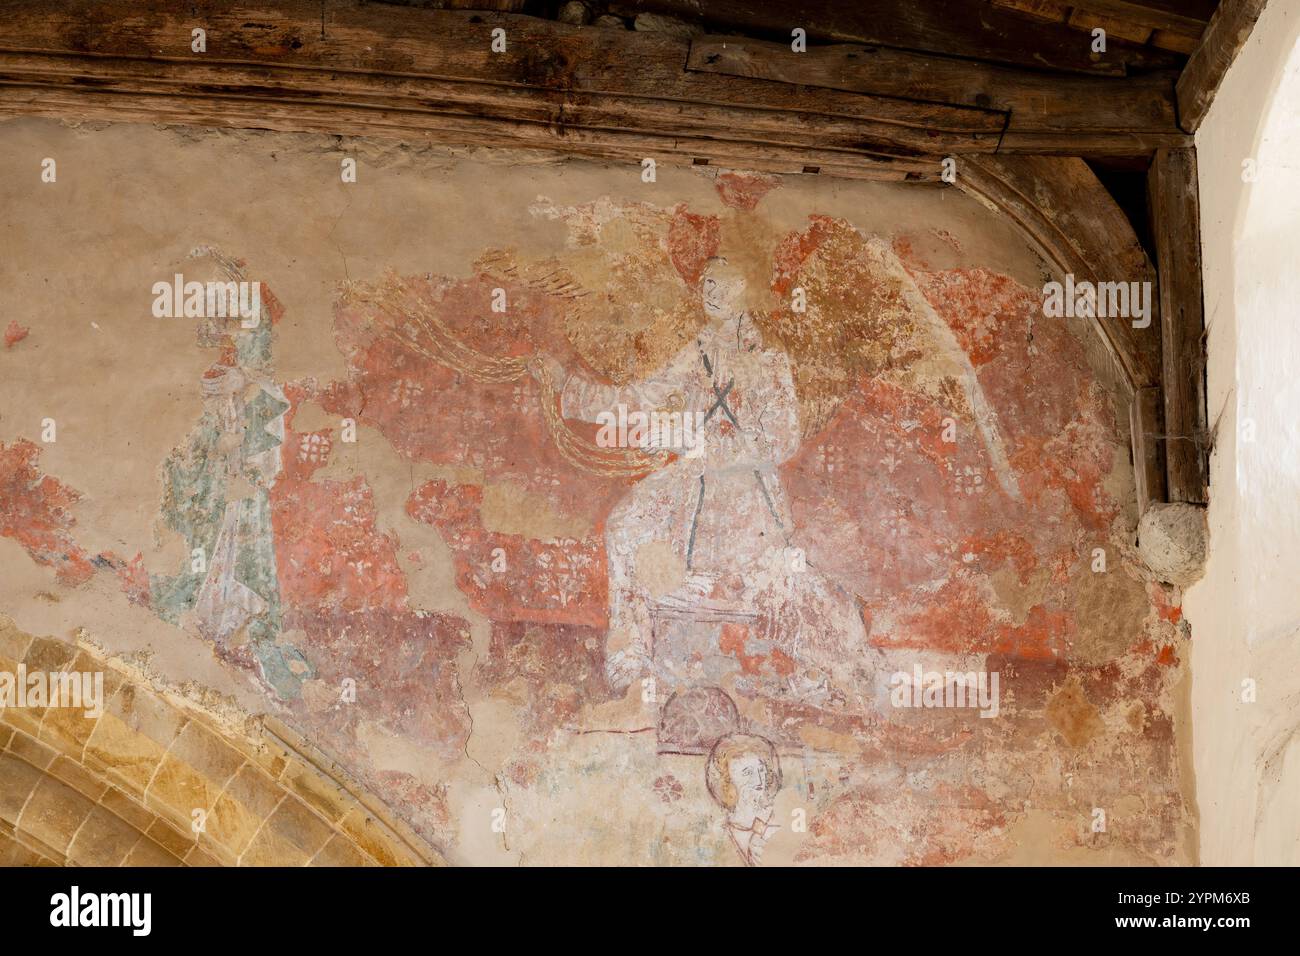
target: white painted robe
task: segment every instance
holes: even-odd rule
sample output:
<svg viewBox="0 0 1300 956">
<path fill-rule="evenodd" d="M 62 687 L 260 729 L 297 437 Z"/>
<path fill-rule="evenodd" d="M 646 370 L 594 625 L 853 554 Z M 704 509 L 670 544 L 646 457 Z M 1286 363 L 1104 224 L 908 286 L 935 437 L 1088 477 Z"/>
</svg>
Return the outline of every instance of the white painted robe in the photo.
<svg viewBox="0 0 1300 956">
<path fill-rule="evenodd" d="M 791 695 L 818 702 L 851 685 L 852 666 L 865 651 L 865 629 L 852 596 L 826 580 L 804 561 L 777 467 L 796 453 L 800 442 L 797 398 L 787 354 L 764 346 L 759 331 L 745 315 L 711 323 L 654 376 L 622 388 L 570 379 L 561 396 L 564 416 L 592 421 L 625 405 L 629 411 L 681 411 L 706 415 L 701 455 L 684 455 L 640 481 L 613 510 L 606 528 L 611 608 L 606 664 L 611 680 L 619 687 L 650 673 L 669 688 L 712 685 Z"/>
</svg>

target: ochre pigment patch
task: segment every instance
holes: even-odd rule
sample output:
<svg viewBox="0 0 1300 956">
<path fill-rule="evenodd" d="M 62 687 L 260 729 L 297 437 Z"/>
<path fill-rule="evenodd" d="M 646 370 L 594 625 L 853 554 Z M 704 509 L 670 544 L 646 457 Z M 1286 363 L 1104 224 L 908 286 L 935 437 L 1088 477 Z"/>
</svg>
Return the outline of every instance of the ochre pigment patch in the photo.
<svg viewBox="0 0 1300 956">
<path fill-rule="evenodd" d="M 1098 711 L 1088 699 L 1077 681 L 1071 681 L 1059 690 L 1049 701 L 1046 713 L 1051 725 L 1071 747 L 1082 747 L 1101 732 L 1102 725 Z"/>
</svg>

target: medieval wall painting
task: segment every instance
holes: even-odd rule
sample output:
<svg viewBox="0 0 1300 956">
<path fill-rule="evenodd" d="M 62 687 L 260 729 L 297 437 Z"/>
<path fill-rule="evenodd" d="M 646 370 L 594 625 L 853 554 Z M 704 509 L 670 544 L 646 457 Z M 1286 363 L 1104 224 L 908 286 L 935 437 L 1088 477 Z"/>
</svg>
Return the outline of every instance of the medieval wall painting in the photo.
<svg viewBox="0 0 1300 956">
<path fill-rule="evenodd" d="M 690 200 L 655 196 L 591 166 L 583 199 L 538 193 L 514 204 L 520 241 L 484 243 L 445 271 L 384 268 L 381 235 L 362 268 L 324 268 L 333 314 L 302 318 L 273 282 L 276 265 L 194 233 L 191 255 L 160 270 L 262 283 L 258 321 L 191 319 L 187 351 L 204 369 L 187 384 L 197 412 L 161 460 L 132 462 L 156 520 L 156 538 L 100 549 L 88 544 L 77 473 L 47 474 L 41 445 L 25 424 L 7 421 L 0 450 L 0 532 L 69 592 L 109 579 L 124 601 L 202 645 L 286 720 L 370 787 L 451 861 L 721 865 L 1185 860 L 1187 823 L 1174 730 L 1186 637 L 1176 591 L 1151 581 L 1131 551 L 1131 465 L 1105 371 L 1087 349 L 1088 328 L 1042 317 L 1039 292 L 935 220 L 855 225 L 854 207 L 899 186 L 839 186 L 832 198 L 772 177 L 708 171 Z M 297 339 L 285 323 L 333 338 L 337 367 L 283 374 Z M 11 367 L 42 333 L 38 326 L 0 355 Z M 504 179 L 533 173 L 502 165 Z"/>
</svg>

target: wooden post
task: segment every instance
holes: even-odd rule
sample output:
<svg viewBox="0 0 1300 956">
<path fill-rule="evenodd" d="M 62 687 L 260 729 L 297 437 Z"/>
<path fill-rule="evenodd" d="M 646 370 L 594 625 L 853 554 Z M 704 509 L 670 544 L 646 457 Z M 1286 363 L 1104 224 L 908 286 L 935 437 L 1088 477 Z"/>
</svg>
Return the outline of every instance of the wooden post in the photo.
<svg viewBox="0 0 1300 956">
<path fill-rule="evenodd" d="M 1206 503 L 1207 495 L 1206 443 L 1208 438 L 1205 381 L 1204 327 L 1196 156 L 1194 149 L 1157 149 L 1148 179 L 1149 210 L 1156 252 L 1162 344 L 1162 362 L 1164 398 L 1164 439 L 1168 500 L 1175 502 Z"/>
<path fill-rule="evenodd" d="M 1154 386 L 1135 389 L 1130 407 L 1131 443 L 1139 519 L 1151 503 L 1167 501 L 1166 470 L 1163 443 L 1159 438 L 1163 433 L 1161 388 Z"/>
</svg>

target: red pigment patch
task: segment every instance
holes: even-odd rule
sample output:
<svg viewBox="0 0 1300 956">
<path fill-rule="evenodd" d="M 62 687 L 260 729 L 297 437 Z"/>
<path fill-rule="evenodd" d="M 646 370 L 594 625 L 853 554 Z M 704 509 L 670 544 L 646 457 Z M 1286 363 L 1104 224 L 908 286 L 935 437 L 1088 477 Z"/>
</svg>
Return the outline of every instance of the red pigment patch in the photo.
<svg viewBox="0 0 1300 956">
<path fill-rule="evenodd" d="M 897 235 L 891 241 L 891 248 L 904 266 L 910 271 L 917 270 L 928 270 L 930 266 L 929 262 L 923 259 L 915 249 L 912 238 L 905 235 Z"/>
<path fill-rule="evenodd" d="M 670 224 L 668 236 L 668 246 L 670 258 L 676 271 L 690 287 L 698 286 L 709 258 L 715 255 L 720 243 L 720 222 L 717 217 L 694 214 L 686 211 L 684 207 L 678 207 Z"/>
<path fill-rule="evenodd" d="M 112 552 L 106 552 L 101 556 L 111 564 L 130 603 L 147 608 L 151 605 L 151 591 L 148 571 L 145 567 L 142 553 L 138 552 L 129 562 Z"/>
<path fill-rule="evenodd" d="M 774 648 L 771 652 L 770 657 L 770 662 L 773 669 L 779 676 L 788 677 L 792 675 L 796 669 L 796 665 L 794 660 L 778 648 Z"/>
<path fill-rule="evenodd" d="M 1041 303 L 1031 292 L 1011 279 L 979 268 L 928 273 L 912 273 L 920 289 L 951 329 L 977 369 L 980 385 L 993 408 L 1022 491 L 1034 507 L 1053 509 L 1043 494 L 1053 491 L 1062 493 L 1087 529 L 1105 530 L 1120 510 L 1102 486 L 1114 463 L 1114 415 L 1100 387 L 1094 382 L 1081 346 L 1064 320 L 1047 319 L 1041 315 Z"/>
<path fill-rule="evenodd" d="M 314 716 L 316 722 L 344 735 L 362 721 L 380 723 L 390 732 L 433 747 L 450 760 L 462 755 L 471 724 L 462 696 L 455 662 L 457 655 L 471 645 L 466 622 L 453 616 L 402 609 L 371 607 L 363 614 L 338 606 L 288 611 L 284 619 L 287 629 L 301 633 L 293 639 L 316 669 L 315 678 L 334 689 L 346 678 L 356 682 L 356 702 Z"/>
<path fill-rule="evenodd" d="M 1182 613 L 1180 605 L 1169 601 L 1167 589 L 1161 585 L 1154 583 L 1148 586 L 1148 594 L 1155 605 L 1160 620 L 1176 626 L 1182 619 Z"/>
<path fill-rule="evenodd" d="M 278 324 L 285 314 L 285 308 L 278 298 L 266 283 L 261 283 L 259 293 L 261 303 L 267 308 L 273 325 Z"/>
<path fill-rule="evenodd" d="M 970 577 L 956 577 L 933 594 L 917 591 L 908 603 L 913 609 L 903 614 L 893 632 L 874 636 L 871 641 L 878 646 L 929 649 L 953 654 L 992 653 L 1025 660 L 1052 660 L 1062 655 L 1074 630 L 1073 619 L 1065 612 L 1049 610 L 1041 605 L 1032 608 L 1022 625 L 1004 624 L 996 619 L 983 592 Z"/>
<path fill-rule="evenodd" d="M 1105 531 L 1121 508 L 1104 490 L 1103 483 L 1113 463 L 1114 449 L 1105 442 L 1105 434 L 1097 423 L 1073 423 L 1047 441 L 1036 438 L 1028 438 L 1023 447 L 1010 456 L 1010 462 L 1019 474 L 1021 489 L 1029 503 L 1050 509 L 1050 503 L 1043 499 L 1051 491 L 1063 493 L 1084 527 L 1091 531 Z"/>
<path fill-rule="evenodd" d="M 1005 810 L 986 793 L 971 786 L 956 786 L 941 782 L 925 792 L 912 789 L 886 791 L 864 788 L 836 798 L 809 827 L 808 839 L 795 858 L 799 861 L 816 860 L 849 855 L 870 857 L 879 853 L 890 853 L 895 847 L 907 847 L 902 865 L 923 866 L 947 865 L 976 854 L 983 846 L 997 846 L 997 840 L 991 835 L 1000 833 L 1007 824 Z"/>
<path fill-rule="evenodd" d="M 75 541 L 71 532 L 76 522 L 71 510 L 81 497 L 80 493 L 49 475 L 42 475 L 35 465 L 41 449 L 28 440 L 19 440 L 7 447 L 0 441 L 0 535 L 16 540 L 38 564 L 56 568 L 58 582 L 67 585 L 80 585 L 93 576 L 95 568 L 91 557 Z"/>
<path fill-rule="evenodd" d="M 435 839 L 446 845 L 453 843 L 456 837 L 452 814 L 448 804 L 448 785 L 444 783 L 435 785 L 426 784 L 411 774 L 401 771 L 380 771 L 375 777 L 383 788 L 386 800 L 402 819 L 414 823 L 420 832 L 433 834 Z"/>
<path fill-rule="evenodd" d="M 309 482 L 316 471 L 327 464 L 333 447 L 333 429 L 328 428 L 310 432 L 301 432 L 294 429 L 293 424 L 299 405 L 311 396 L 310 390 L 299 384 L 292 384 L 284 387 L 284 394 L 291 406 L 284 418 L 286 434 L 280 448 L 281 466 L 280 481 L 300 480 Z"/>
<path fill-rule="evenodd" d="M 919 594 L 913 610 L 904 614 L 893 632 L 873 636 L 872 643 L 882 647 L 924 648 L 959 654 L 989 651 L 997 625 L 981 591 L 967 578 L 954 578 L 932 595 Z"/>
<path fill-rule="evenodd" d="M 1064 321 L 1044 319 L 1039 298 L 1011 278 L 983 269 L 961 269 L 931 273 L 913 272 L 913 277 L 929 302 L 953 331 L 960 345 L 980 372 L 980 381 L 1013 439 L 1022 431 L 1043 436 L 1052 435 L 1081 412 L 1095 412 L 1087 398 L 1093 381 L 1081 346 Z M 998 374 L 986 374 L 984 366 L 998 361 Z"/>
<path fill-rule="evenodd" d="M 715 181 L 715 186 L 723 203 L 729 206 L 746 210 L 753 210 L 765 195 L 780 184 L 778 180 L 770 176 L 751 173 L 728 173 L 720 174 Z"/>
<path fill-rule="evenodd" d="M 474 608 L 494 620 L 579 625 L 605 630 L 608 618 L 608 599 L 606 554 L 601 527 L 581 540 L 542 541 L 517 535 L 485 531 L 481 520 L 482 488 L 475 485 L 450 485 L 438 479 L 422 484 L 407 501 L 407 511 L 413 519 L 438 527 L 453 551 L 458 585 Z"/>
<path fill-rule="evenodd" d="M 1031 609 L 1023 626 L 1003 625 L 999 627 L 992 652 L 1027 660 L 1052 660 L 1062 656 L 1074 631 L 1074 620 L 1065 612 L 1048 610 L 1041 604 Z"/>
<path fill-rule="evenodd" d="M 719 646 L 722 653 L 732 656 L 738 661 L 744 674 L 753 675 L 759 674 L 766 659 L 764 655 L 753 655 L 745 653 L 745 648 L 749 633 L 748 628 L 744 625 L 732 623 L 724 623 L 721 628 Z"/>
<path fill-rule="evenodd" d="M 29 335 L 30 331 L 27 327 L 21 325 L 15 320 L 11 320 L 4 334 L 4 341 L 6 348 L 11 348 Z"/>
<path fill-rule="evenodd" d="M 351 610 L 404 607 L 407 592 L 405 578 L 396 560 L 398 543 L 394 535 L 380 532 L 376 526 L 376 513 L 371 489 L 361 476 L 346 482 L 329 481 L 317 483 L 282 477 L 271 487 L 271 499 L 276 563 L 282 601 L 290 608 L 335 607 Z"/>
<path fill-rule="evenodd" d="M 823 215 L 809 216 L 809 228 L 801 232 L 790 233 L 781 241 L 773 255 L 773 271 L 772 290 L 784 299 L 796 283 L 796 279 L 805 261 L 844 227 L 842 221 Z"/>
<path fill-rule="evenodd" d="M 925 396 L 880 381 L 865 381 L 848 397 L 828 426 L 781 469 L 802 541 L 812 562 L 864 598 L 889 597 L 911 586 L 941 580 L 957 569 L 972 529 L 979 529 L 978 539 L 1011 542 L 998 537 L 1023 523 L 1020 509 L 1002 493 L 975 426 Z M 957 423 L 955 442 L 943 442 L 944 419 L 951 416 Z M 1020 545 L 1017 566 L 1033 562 L 1028 541 Z"/>
<path fill-rule="evenodd" d="M 891 248 L 909 272 L 931 272 L 934 268 L 934 264 L 916 248 L 916 233 L 905 233 L 896 235 L 891 240 Z M 930 234 L 959 254 L 963 250 L 960 241 L 947 230 L 931 229 Z"/>
<path fill-rule="evenodd" d="M 1014 532 L 1000 531 L 992 534 L 967 536 L 959 544 L 964 562 L 968 555 L 973 556 L 972 566 L 992 573 L 1008 563 L 1014 567 L 1022 584 L 1026 582 L 1038 563 L 1031 543 L 1021 535 Z"/>
<path fill-rule="evenodd" d="M 336 318 L 336 337 L 350 367 L 349 380 L 324 387 L 316 397 L 327 411 L 377 427 L 400 454 L 412 460 L 480 470 L 488 482 L 508 482 L 545 498 L 552 510 L 594 523 L 603 520 L 629 483 L 579 470 L 558 452 L 545 424 L 539 386 L 527 375 L 508 383 L 482 384 L 399 343 L 386 330 L 393 320 L 359 304 L 340 306 Z M 569 368 L 582 364 L 559 331 L 563 323 L 554 303 L 523 286 L 482 275 L 458 283 L 411 283 L 413 300 L 432 310 L 468 346 L 492 356 L 528 356 L 539 350 L 555 356 Z M 506 288 L 510 309 L 504 316 L 487 312 L 493 286 Z M 592 423 L 567 422 L 574 431 L 594 439 L 598 427 Z"/>
<path fill-rule="evenodd" d="M 517 710 L 532 728 L 534 739 L 543 740 L 556 728 L 578 726 L 584 705 L 614 696 L 606 680 L 604 664 L 604 632 L 596 629 L 570 625 L 493 622 L 488 654 L 477 667 L 477 676 L 488 686 L 509 687 L 512 696 L 525 693 L 528 703 Z"/>
<path fill-rule="evenodd" d="M 1002 354 L 1009 345 L 1008 339 L 1018 335 L 1024 339 L 1036 317 L 1041 320 L 1041 305 L 1025 288 L 1010 277 L 980 269 L 946 271 L 914 276 L 926 297 L 954 331 L 960 345 L 977 368 Z"/>
</svg>

